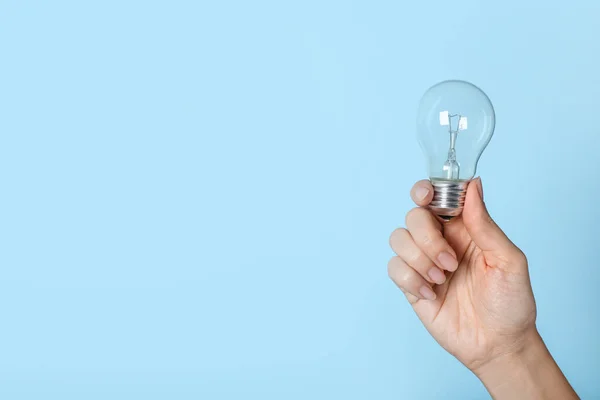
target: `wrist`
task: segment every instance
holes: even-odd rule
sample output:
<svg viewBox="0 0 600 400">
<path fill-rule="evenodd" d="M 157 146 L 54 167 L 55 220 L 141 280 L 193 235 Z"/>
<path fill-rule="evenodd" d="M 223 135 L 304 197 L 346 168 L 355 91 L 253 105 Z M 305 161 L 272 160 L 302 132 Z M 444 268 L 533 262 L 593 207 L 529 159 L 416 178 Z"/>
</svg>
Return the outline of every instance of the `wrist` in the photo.
<svg viewBox="0 0 600 400">
<path fill-rule="evenodd" d="M 524 335 L 521 345 L 512 351 L 501 354 L 473 371 L 485 386 L 494 399 L 500 399 L 558 399 L 565 400 L 578 398 L 552 357 L 537 330 L 533 329 Z"/>
<path fill-rule="evenodd" d="M 486 362 L 471 371 L 487 386 L 487 383 L 494 384 L 498 382 L 503 381 L 512 376 L 518 376 L 529 369 L 531 366 L 543 361 L 545 357 L 548 353 L 541 337 L 535 328 L 530 331 L 526 332 L 518 345 L 508 351 L 502 352 Z"/>
</svg>

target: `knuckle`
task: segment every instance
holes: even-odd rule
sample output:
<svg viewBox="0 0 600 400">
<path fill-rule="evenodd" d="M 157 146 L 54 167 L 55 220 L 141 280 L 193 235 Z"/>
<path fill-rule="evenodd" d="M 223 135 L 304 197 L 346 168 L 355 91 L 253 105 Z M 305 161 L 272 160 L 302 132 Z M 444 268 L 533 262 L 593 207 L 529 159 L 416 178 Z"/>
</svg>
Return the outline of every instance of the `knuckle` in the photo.
<svg viewBox="0 0 600 400">
<path fill-rule="evenodd" d="M 414 279 L 414 275 L 411 270 L 407 268 L 406 270 L 402 271 L 398 280 L 398 284 L 402 287 L 407 288 L 407 289 L 411 287 Z"/>
<path fill-rule="evenodd" d="M 410 265 L 417 269 L 423 268 L 422 267 L 427 264 L 430 264 L 428 257 L 421 251 L 415 251 L 415 252 L 411 254 L 411 255 Z"/>
<path fill-rule="evenodd" d="M 432 247 L 435 241 L 430 233 L 426 233 L 422 236 L 421 240 L 421 244 L 427 247 Z"/>
<path fill-rule="evenodd" d="M 393 248 L 396 243 L 400 245 L 401 245 L 407 240 L 410 235 L 408 231 L 404 228 L 398 228 L 393 231 L 389 238 L 389 245 Z"/>
<path fill-rule="evenodd" d="M 418 207 L 411 209 L 406 215 L 406 222 L 407 226 L 412 224 L 425 216 L 428 212 L 428 211 L 422 208 Z"/>
<path fill-rule="evenodd" d="M 433 255 L 441 252 L 446 249 L 446 240 L 442 237 L 441 233 L 436 231 L 432 232 L 428 232 L 423 235 L 421 239 L 420 244 L 430 255 Z"/>
<path fill-rule="evenodd" d="M 404 290 L 408 290 L 414 286 L 414 281 L 417 274 L 412 268 L 405 264 L 401 262 L 400 257 L 394 257 L 389 260 L 388 265 L 388 275 L 391 280 L 400 288 Z"/>
</svg>

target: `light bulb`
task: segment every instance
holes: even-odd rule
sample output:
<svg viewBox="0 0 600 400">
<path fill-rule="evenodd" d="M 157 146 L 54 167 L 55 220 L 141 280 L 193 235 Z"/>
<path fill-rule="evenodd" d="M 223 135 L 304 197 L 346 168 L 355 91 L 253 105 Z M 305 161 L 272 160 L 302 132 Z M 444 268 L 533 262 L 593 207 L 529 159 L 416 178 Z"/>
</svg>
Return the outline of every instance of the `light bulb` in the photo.
<svg viewBox="0 0 600 400">
<path fill-rule="evenodd" d="M 464 204 L 468 184 L 475 175 L 479 158 L 492 137 L 495 127 L 495 113 L 491 102 L 485 93 L 476 86 L 468 82 L 456 80 L 450 80 L 436 84 L 426 91 L 421 100 L 418 111 L 417 124 L 418 141 L 427 159 L 428 173 L 434 189 L 434 196 L 430 206 L 431 210 L 446 221 L 461 214 Z"/>
</svg>

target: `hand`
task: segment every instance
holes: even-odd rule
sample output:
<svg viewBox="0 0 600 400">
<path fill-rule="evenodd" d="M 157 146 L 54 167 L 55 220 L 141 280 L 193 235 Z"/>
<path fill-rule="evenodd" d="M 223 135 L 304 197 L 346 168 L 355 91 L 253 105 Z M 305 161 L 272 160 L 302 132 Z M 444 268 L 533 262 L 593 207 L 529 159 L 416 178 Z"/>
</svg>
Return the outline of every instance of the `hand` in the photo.
<svg viewBox="0 0 600 400">
<path fill-rule="evenodd" d="M 411 196 L 417 205 L 421 206 L 410 211 L 406 217 L 406 229 L 398 229 L 390 236 L 390 245 L 398 256 L 391 259 L 388 266 L 389 275 L 405 294 L 424 325 L 441 346 L 456 357 L 471 370 L 479 368 L 500 355 L 517 351 L 524 345 L 524 338 L 535 330 L 536 308 L 529 277 L 526 257 L 505 235 L 489 216 L 483 201 L 483 193 L 480 179 L 476 179 L 469 184 L 463 214 L 444 224 L 426 208 L 433 196 L 433 188 L 428 181 L 419 181 L 413 188 Z"/>
<path fill-rule="evenodd" d="M 405 294 L 421 321 L 440 345 L 480 377 L 494 398 L 551 398 L 568 399 L 577 397 L 551 357 L 535 328 L 536 307 L 530 282 L 526 257 L 506 236 L 490 217 L 483 201 L 483 191 L 480 178 L 469 183 L 462 215 L 444 223 L 426 208 L 433 196 L 433 188 L 429 181 L 419 181 L 412 189 L 411 196 L 418 206 L 406 215 L 406 229 L 400 228 L 393 232 L 389 242 L 396 255 L 388 264 L 389 275 Z"/>
</svg>

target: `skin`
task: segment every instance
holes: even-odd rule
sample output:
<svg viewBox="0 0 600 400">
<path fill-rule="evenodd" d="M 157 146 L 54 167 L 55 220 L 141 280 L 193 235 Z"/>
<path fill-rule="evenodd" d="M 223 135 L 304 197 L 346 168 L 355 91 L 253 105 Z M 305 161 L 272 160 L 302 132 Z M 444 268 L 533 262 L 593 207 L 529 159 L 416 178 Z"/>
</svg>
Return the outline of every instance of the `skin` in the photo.
<svg viewBox="0 0 600 400">
<path fill-rule="evenodd" d="M 578 398 L 545 346 L 536 328 L 536 307 L 529 276 L 527 259 L 521 250 L 513 244 L 491 218 L 484 204 L 481 180 L 477 178 L 469 184 L 463 214 L 445 223 L 426 208 L 433 198 L 433 188 L 427 180 L 417 182 L 410 193 L 417 206 L 406 214 L 406 228 L 395 229 L 390 238 L 390 244 L 396 255 L 388 264 L 388 275 L 404 293 L 423 324 L 439 344 L 478 376 L 494 399 L 555 399 L 566 400 Z"/>
</svg>

